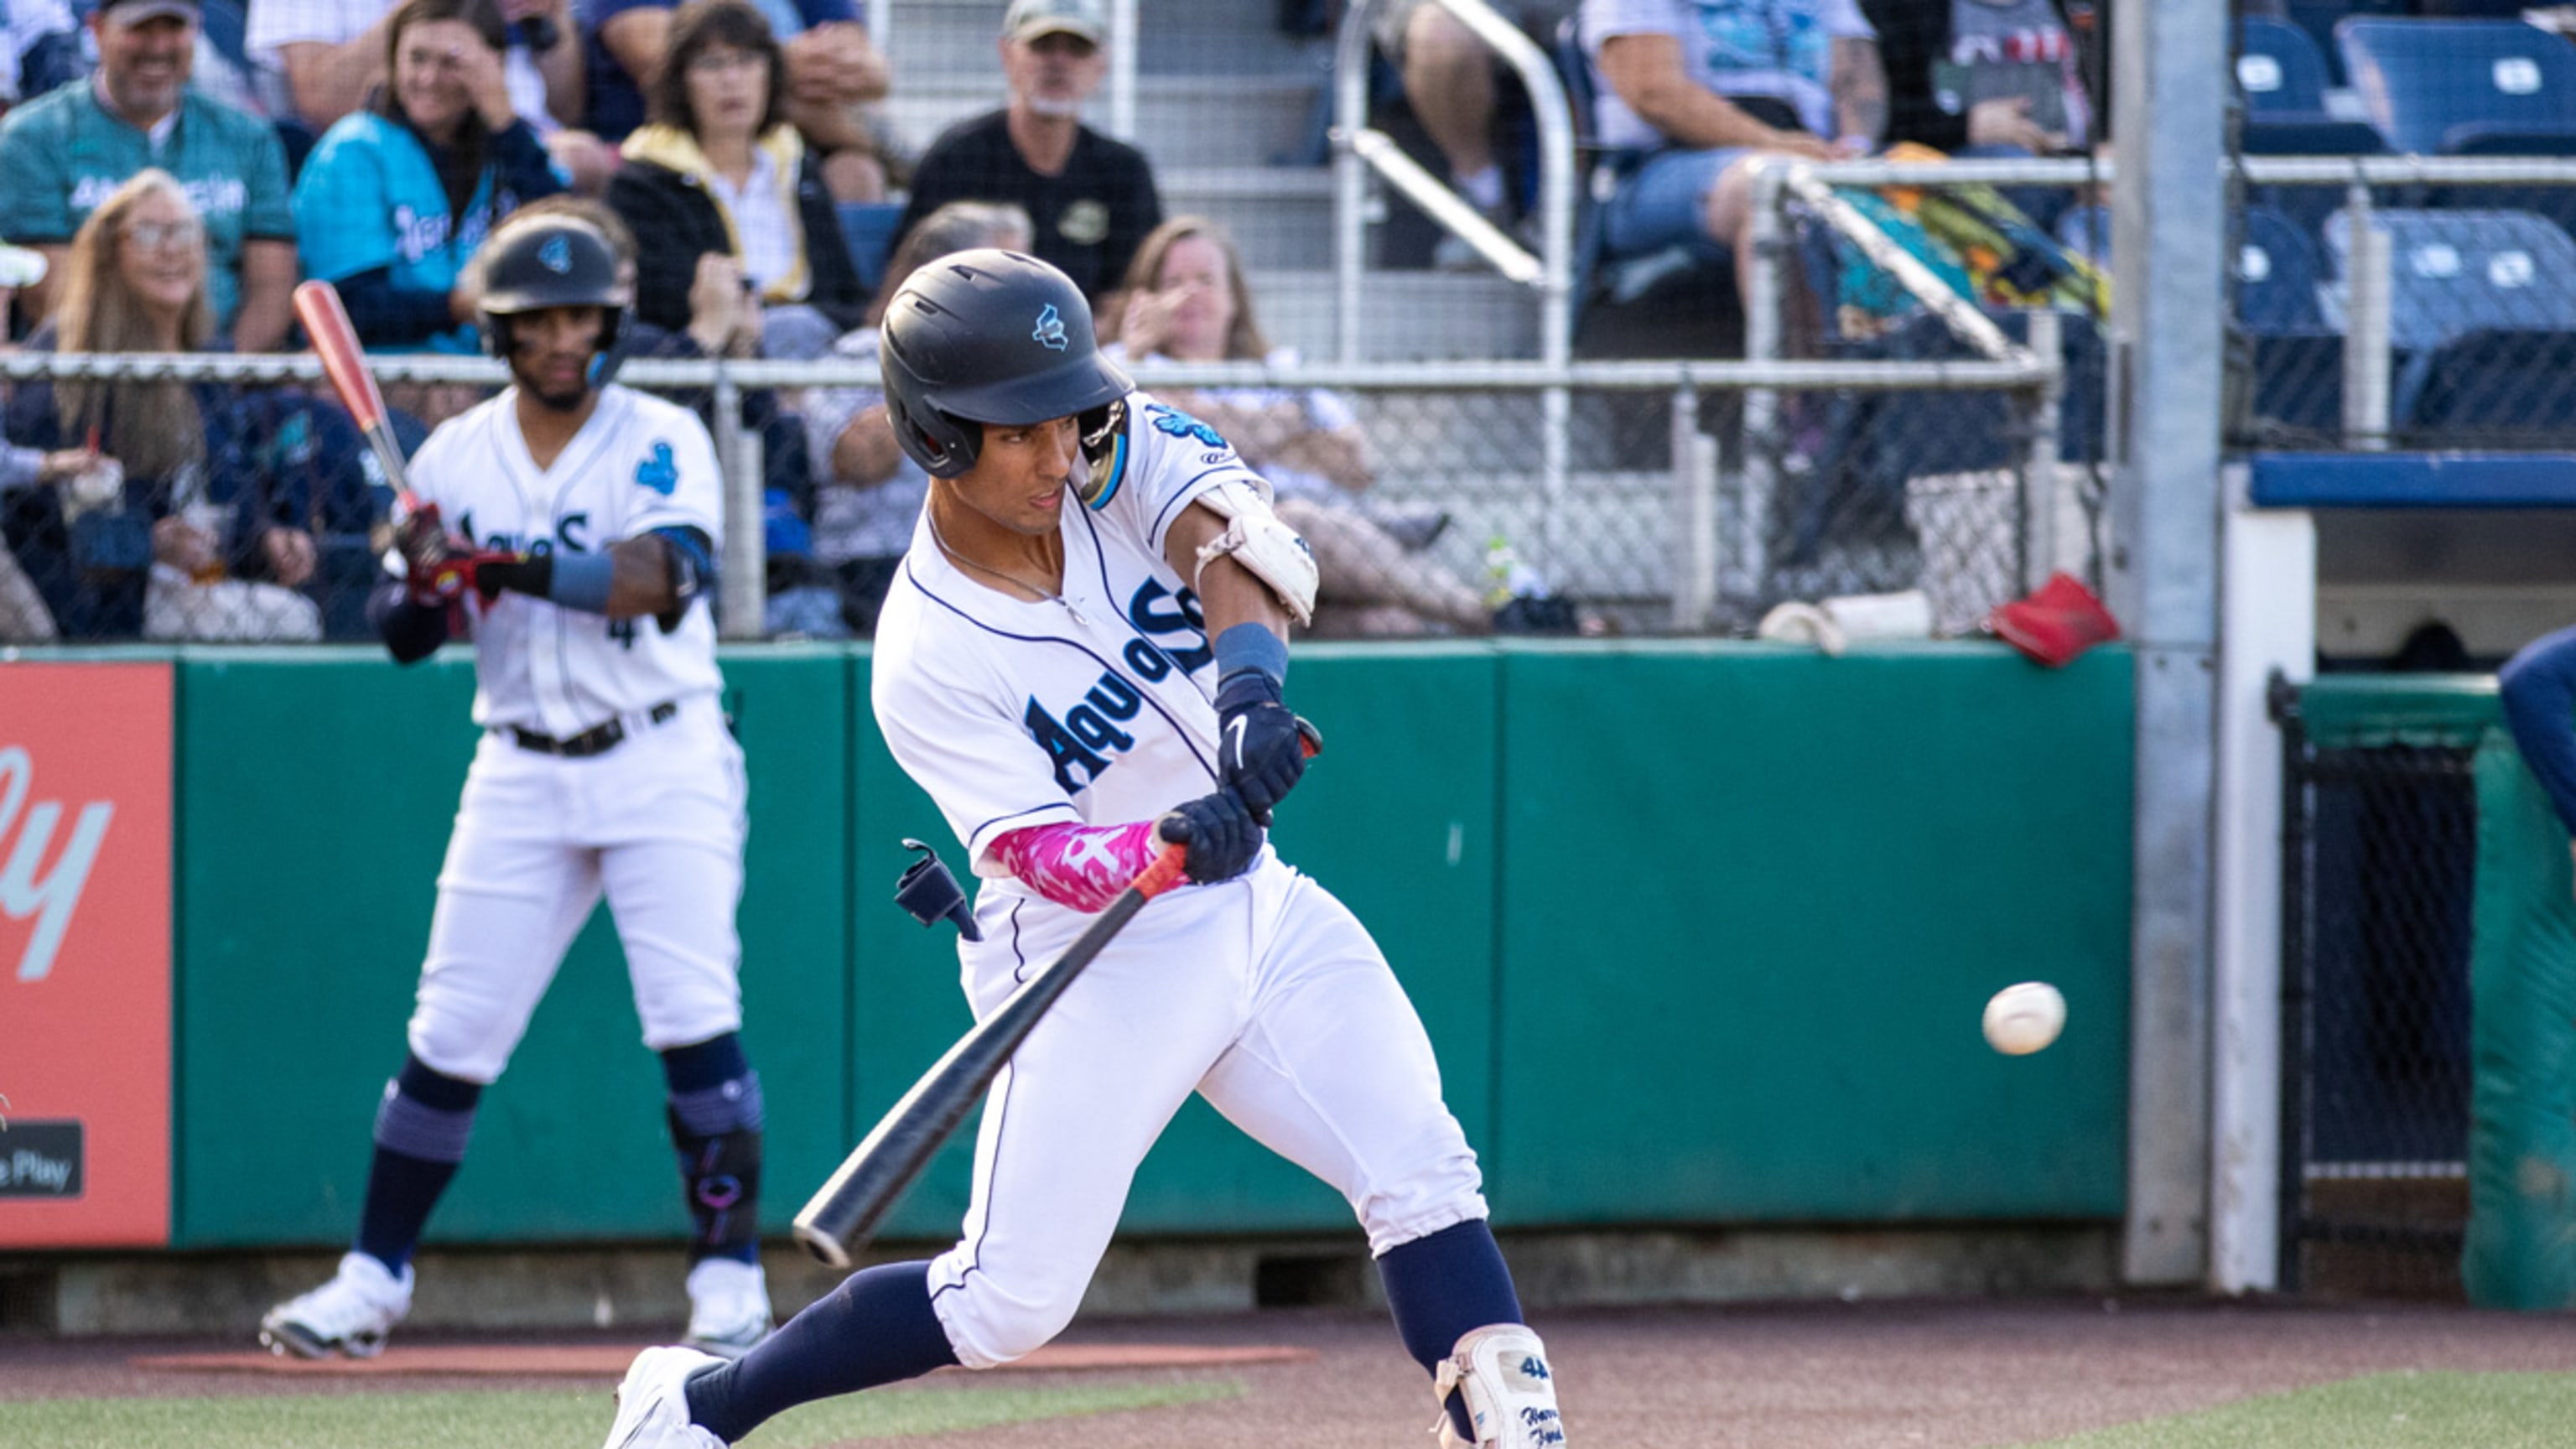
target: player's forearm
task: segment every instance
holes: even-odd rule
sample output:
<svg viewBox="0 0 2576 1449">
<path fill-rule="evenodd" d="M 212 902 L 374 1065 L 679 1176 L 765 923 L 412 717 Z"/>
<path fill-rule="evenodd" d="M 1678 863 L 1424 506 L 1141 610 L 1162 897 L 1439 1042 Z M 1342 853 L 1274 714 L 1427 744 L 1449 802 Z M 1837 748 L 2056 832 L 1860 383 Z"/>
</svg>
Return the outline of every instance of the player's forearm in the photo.
<svg viewBox="0 0 2576 1449">
<path fill-rule="evenodd" d="M 1152 860 L 1157 850 L 1152 821 L 1098 827 L 1070 822 L 1014 830 L 997 837 L 990 848 L 994 860 L 1045 899 L 1087 914 L 1099 912 L 1113 902 Z"/>
</svg>

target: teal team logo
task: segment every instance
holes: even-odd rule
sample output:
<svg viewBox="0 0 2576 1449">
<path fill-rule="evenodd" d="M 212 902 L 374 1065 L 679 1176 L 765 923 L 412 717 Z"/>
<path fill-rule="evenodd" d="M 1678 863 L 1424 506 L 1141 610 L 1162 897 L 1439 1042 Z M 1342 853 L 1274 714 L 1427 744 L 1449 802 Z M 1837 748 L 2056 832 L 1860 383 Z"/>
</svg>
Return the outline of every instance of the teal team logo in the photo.
<svg viewBox="0 0 2576 1449">
<path fill-rule="evenodd" d="M 657 440 L 652 446 L 648 457 L 638 463 L 635 482 L 639 485 L 666 497 L 672 495 L 675 490 L 678 478 L 673 449 L 667 442 Z"/>
<path fill-rule="evenodd" d="M 1149 405 L 1148 410 L 1154 426 L 1160 431 L 1174 437 L 1195 439 L 1209 448 L 1229 448 L 1227 440 L 1210 425 L 1176 408 L 1157 403 Z"/>
<path fill-rule="evenodd" d="M 1032 335 L 1034 340 L 1054 351 L 1065 351 L 1069 344 L 1067 329 L 1056 306 L 1048 303 L 1039 314 Z"/>
<path fill-rule="evenodd" d="M 542 243 L 538 255 L 539 263 L 552 272 L 559 274 L 569 273 L 571 263 L 569 244 L 565 236 L 559 234 Z"/>
</svg>

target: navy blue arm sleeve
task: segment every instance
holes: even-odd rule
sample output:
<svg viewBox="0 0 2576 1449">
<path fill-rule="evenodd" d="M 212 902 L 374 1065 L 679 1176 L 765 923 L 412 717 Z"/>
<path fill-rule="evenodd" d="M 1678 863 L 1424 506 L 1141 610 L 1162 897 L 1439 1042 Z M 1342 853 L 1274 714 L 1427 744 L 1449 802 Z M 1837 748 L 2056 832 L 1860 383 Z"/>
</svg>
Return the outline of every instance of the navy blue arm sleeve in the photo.
<svg viewBox="0 0 2576 1449">
<path fill-rule="evenodd" d="M 350 275 L 335 283 L 357 334 L 368 347 L 417 344 L 455 327 L 448 292 L 400 288 L 393 283 L 387 266 Z"/>
<path fill-rule="evenodd" d="M 2500 670 L 2499 681 L 2504 717 L 2525 760 L 2546 790 L 2562 821 L 2576 834 L 2576 627 L 2546 636 L 2522 649 Z"/>
<path fill-rule="evenodd" d="M 680 596 L 672 609 L 656 618 L 665 634 L 676 628 L 693 600 L 702 594 L 712 597 L 717 587 L 718 569 L 711 537 L 695 526 L 675 525 L 649 530 L 650 536 L 662 539 L 671 552 L 670 567 Z"/>
<path fill-rule="evenodd" d="M 368 599 L 367 613 L 397 663 L 407 665 L 429 656 L 448 638 L 449 612 L 445 607 L 422 607 L 411 600 L 406 584 L 396 579 L 379 584 Z"/>
</svg>

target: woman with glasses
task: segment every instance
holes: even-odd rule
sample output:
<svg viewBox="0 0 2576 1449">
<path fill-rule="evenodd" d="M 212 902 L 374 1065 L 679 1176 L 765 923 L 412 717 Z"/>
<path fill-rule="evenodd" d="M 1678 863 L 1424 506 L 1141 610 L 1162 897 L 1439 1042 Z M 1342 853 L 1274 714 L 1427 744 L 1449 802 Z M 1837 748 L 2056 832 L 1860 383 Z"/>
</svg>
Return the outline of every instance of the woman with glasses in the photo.
<svg viewBox="0 0 2576 1449">
<path fill-rule="evenodd" d="M 81 450 L 87 458 L 49 483 L 6 495 L 0 506 L 10 546 L 42 592 L 66 639 L 318 639 L 320 611 L 300 590 L 317 570 L 313 476 L 269 476 L 257 460 L 259 440 L 242 437 L 244 404 L 218 384 L 115 378 L 30 382 L 17 389 L 6 414 L 7 439 L 23 448 Z M 96 354 L 225 351 L 215 336 L 204 225 L 178 182 L 166 171 L 147 169 L 122 185 L 93 212 L 69 245 L 58 311 L 28 340 L 28 350 Z M 337 442 L 354 458 L 357 438 L 352 430 Z"/>
<path fill-rule="evenodd" d="M 747 327 L 730 341 L 729 352 L 791 358 L 815 358 L 864 317 L 866 301 L 817 158 L 788 121 L 784 56 L 761 12 L 742 0 L 690 0 L 673 13 L 663 68 L 649 94 L 651 120 L 623 142 L 625 162 L 606 195 L 641 243 L 635 309 L 640 320 L 674 332 L 688 327 L 692 291 L 703 285 L 728 284 L 754 294 L 760 302 L 757 336 Z"/>
<path fill-rule="evenodd" d="M 316 145 L 297 180 L 292 199 L 304 272 L 337 285 L 363 345 L 377 350 L 418 350 L 467 355 L 479 352 L 474 326 L 476 296 L 459 282 L 465 263 L 496 224 L 520 204 L 563 189 L 541 140 L 514 109 L 503 68 L 508 32 L 495 0 L 407 0 L 394 11 L 387 40 L 387 80 L 365 108 L 335 122 Z"/>
</svg>

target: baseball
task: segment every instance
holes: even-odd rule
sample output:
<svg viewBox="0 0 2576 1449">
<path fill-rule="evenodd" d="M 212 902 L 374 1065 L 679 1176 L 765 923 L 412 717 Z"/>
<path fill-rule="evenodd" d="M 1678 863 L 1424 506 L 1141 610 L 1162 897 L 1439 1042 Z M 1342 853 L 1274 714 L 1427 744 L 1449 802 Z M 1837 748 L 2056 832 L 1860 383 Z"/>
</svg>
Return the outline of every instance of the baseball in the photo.
<svg viewBox="0 0 2576 1449">
<path fill-rule="evenodd" d="M 2051 984 L 2033 981 L 2006 986 L 1989 1000 L 1983 1012 L 1984 1039 L 1997 1051 L 2009 1055 L 2027 1055 L 2047 1047 L 2057 1038 L 2065 1022 L 2066 1006 L 2062 994 Z"/>
</svg>

